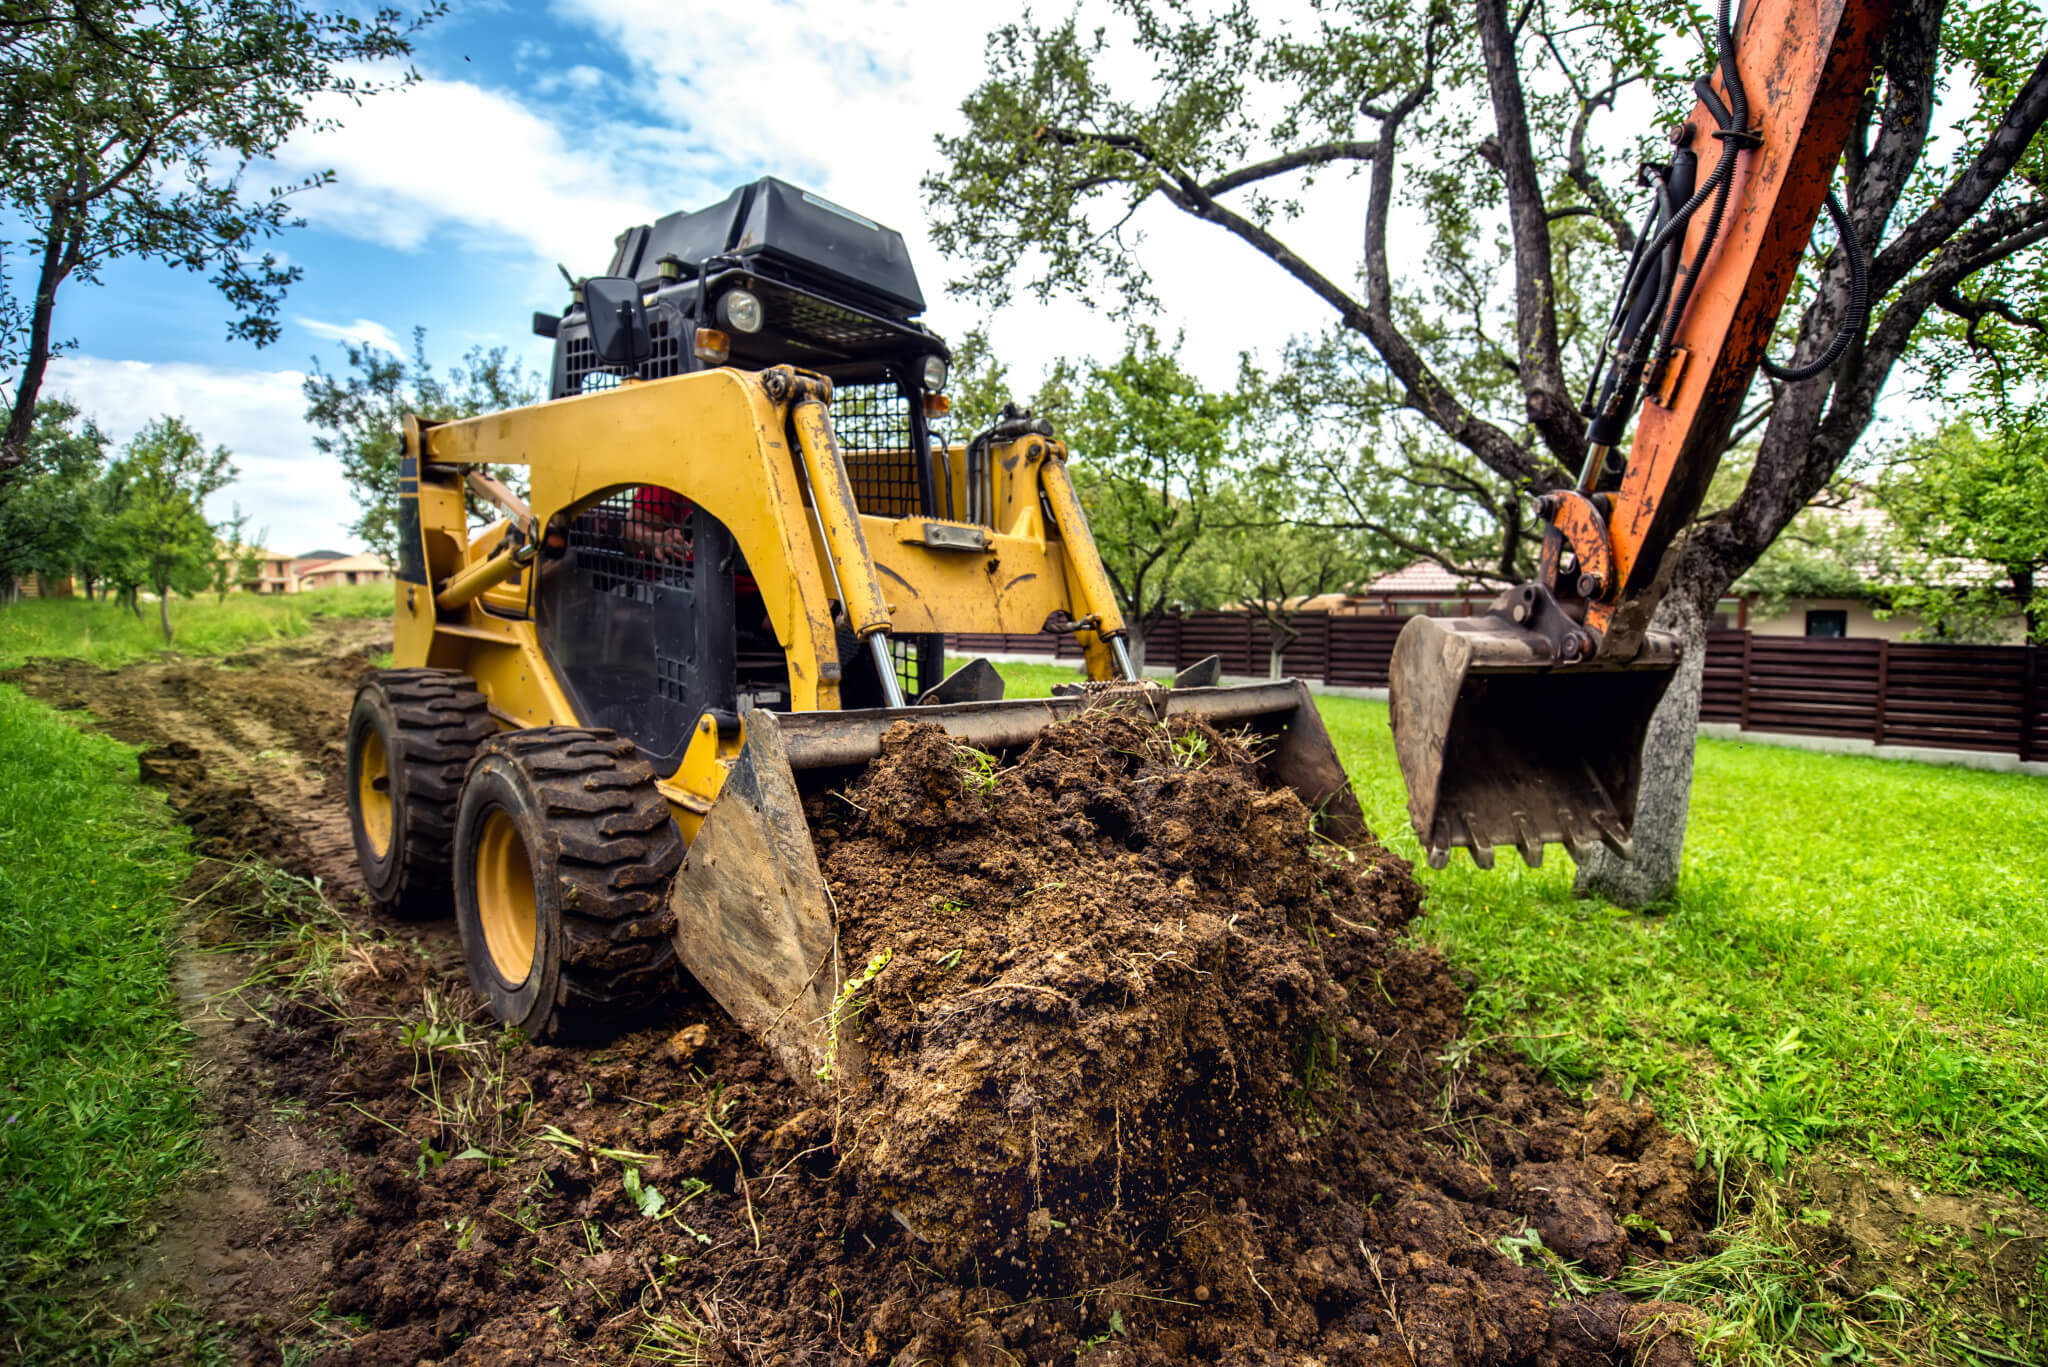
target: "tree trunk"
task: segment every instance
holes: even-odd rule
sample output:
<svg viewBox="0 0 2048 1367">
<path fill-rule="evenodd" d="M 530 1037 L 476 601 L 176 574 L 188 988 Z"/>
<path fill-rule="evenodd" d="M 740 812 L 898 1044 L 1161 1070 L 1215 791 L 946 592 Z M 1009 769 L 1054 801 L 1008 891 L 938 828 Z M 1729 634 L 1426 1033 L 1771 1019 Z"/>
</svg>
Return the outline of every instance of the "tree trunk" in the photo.
<svg viewBox="0 0 2048 1367">
<path fill-rule="evenodd" d="M 159 591 L 160 619 L 165 641 L 168 646 L 173 640 L 173 630 L 168 609 L 170 591 L 168 586 L 160 586 Z"/>
<path fill-rule="evenodd" d="M 0 475 L 20 465 L 25 458 L 27 442 L 34 425 L 35 405 L 50 357 L 55 292 L 70 269 L 67 236 L 67 214 L 54 213 L 46 235 L 23 366 L 16 388 L 15 401 L 4 435 L 0 437 Z"/>
<path fill-rule="evenodd" d="M 1641 784 L 1632 834 L 1635 856 L 1625 860 L 1598 846 L 1578 867 L 1574 888 L 1576 897 L 1599 897 L 1622 907 L 1638 909 L 1669 900 L 1677 889 L 1686 833 L 1705 660 L 1708 614 L 1685 593 L 1674 590 L 1661 602 L 1653 625 L 1679 635 L 1682 653 L 1673 678 L 1651 720 L 1644 743 Z"/>
<path fill-rule="evenodd" d="M 1134 671 L 1142 676 L 1145 664 L 1146 652 L 1147 624 L 1141 619 L 1127 619 L 1126 647 Z"/>
</svg>

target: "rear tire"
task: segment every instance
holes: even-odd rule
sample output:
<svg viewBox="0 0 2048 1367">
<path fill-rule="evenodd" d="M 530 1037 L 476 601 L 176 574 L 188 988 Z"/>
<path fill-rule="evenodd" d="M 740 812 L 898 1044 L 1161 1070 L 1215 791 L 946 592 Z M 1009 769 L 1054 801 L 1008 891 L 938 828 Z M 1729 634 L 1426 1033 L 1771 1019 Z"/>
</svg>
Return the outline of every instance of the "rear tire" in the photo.
<svg viewBox="0 0 2048 1367">
<path fill-rule="evenodd" d="M 604 730 L 546 727 L 502 733 L 479 747 L 463 786 L 456 827 L 455 894 L 458 926 L 473 987 L 499 1020 L 538 1040 L 601 1029 L 660 996 L 677 978 L 667 894 L 683 853 L 680 837 L 653 774 L 632 743 Z"/>
<path fill-rule="evenodd" d="M 405 920 L 445 917 L 452 908 L 452 848 L 462 779 L 478 745 L 496 731 L 484 697 L 466 675 L 445 669 L 382 670 L 358 690 L 348 723 L 346 788 L 353 839 L 365 886 L 379 907 Z"/>
</svg>

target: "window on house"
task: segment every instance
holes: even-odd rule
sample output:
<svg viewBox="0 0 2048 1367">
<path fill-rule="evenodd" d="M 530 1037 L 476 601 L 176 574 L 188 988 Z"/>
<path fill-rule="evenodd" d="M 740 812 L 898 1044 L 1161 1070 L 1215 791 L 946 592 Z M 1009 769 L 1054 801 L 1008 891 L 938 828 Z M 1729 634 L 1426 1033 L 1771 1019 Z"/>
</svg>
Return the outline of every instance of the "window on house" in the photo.
<svg viewBox="0 0 2048 1367">
<path fill-rule="evenodd" d="M 1838 639 L 1847 638 L 1847 610 L 1831 610 L 1809 610 L 1805 617 L 1805 635 L 1809 637 Z"/>
</svg>

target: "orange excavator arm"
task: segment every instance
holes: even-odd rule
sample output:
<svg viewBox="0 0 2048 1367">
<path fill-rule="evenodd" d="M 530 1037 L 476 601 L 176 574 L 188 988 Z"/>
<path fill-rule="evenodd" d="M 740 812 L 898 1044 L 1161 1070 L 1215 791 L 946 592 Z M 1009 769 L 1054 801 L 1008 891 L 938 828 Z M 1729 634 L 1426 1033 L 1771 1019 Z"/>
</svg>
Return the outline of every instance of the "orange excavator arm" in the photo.
<svg viewBox="0 0 2048 1367">
<path fill-rule="evenodd" d="M 1547 524 L 1537 579 L 1507 591 L 1480 618 L 1412 620 L 1397 641 L 1390 681 L 1396 751 L 1410 792 L 1410 816 L 1434 866 L 1458 846 L 1489 867 L 1495 845 L 1514 845 L 1532 865 L 1549 842 L 1579 853 L 1598 842 L 1628 854 L 1645 733 L 1678 658 L 1679 642 L 1649 625 L 1668 582 L 1674 543 L 1696 514 L 1792 285 L 1823 205 L 1847 228 L 1828 188 L 1873 72 L 1889 13 L 1889 0 L 1749 0 L 1738 26 L 1719 15 L 1720 61 L 1713 77 L 1696 83 L 1700 103 L 1678 131 L 1614 315 L 1605 383 L 1589 388 L 1589 454 L 1576 486 L 1544 495 L 1538 506 Z M 1862 325 L 1861 255 L 1844 230 L 1859 298 L 1827 363 Z M 1632 443 L 1622 457 L 1621 440 L 1640 403 Z"/>
</svg>

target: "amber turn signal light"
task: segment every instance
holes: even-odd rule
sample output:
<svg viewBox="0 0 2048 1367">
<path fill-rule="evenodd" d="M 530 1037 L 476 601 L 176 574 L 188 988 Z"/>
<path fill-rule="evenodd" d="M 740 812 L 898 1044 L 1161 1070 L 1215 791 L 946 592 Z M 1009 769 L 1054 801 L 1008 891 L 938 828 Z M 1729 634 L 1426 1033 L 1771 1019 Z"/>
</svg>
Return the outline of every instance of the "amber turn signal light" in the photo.
<svg viewBox="0 0 2048 1367">
<path fill-rule="evenodd" d="M 725 332 L 711 328 L 698 328 L 695 333 L 694 344 L 694 354 L 700 359 L 715 364 L 722 364 L 728 360 L 730 353 L 730 338 Z"/>
</svg>

